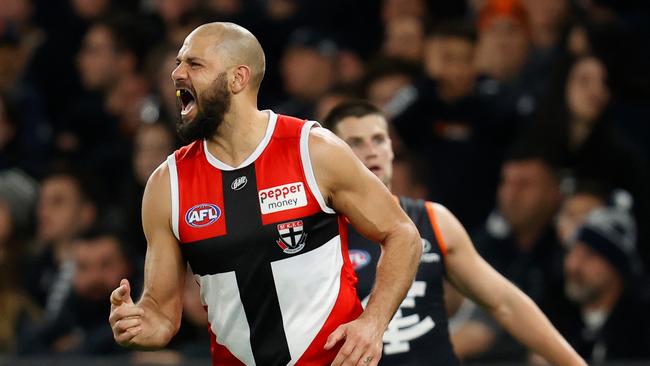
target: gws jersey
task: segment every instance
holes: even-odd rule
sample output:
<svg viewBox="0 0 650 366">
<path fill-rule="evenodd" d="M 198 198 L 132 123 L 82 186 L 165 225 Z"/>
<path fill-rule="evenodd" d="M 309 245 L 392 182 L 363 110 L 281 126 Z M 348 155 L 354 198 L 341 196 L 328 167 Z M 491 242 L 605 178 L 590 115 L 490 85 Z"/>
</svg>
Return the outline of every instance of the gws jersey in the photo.
<svg viewBox="0 0 650 366">
<path fill-rule="evenodd" d="M 383 355 L 379 365 L 421 366 L 442 365 L 460 365 L 453 351 L 448 332 L 448 320 L 445 307 L 443 289 L 445 245 L 437 229 L 433 203 L 403 197 L 399 197 L 399 204 L 415 224 L 421 235 L 423 250 L 415 280 L 384 334 L 384 342 Z M 381 252 L 381 247 L 362 236 L 349 224 L 349 243 L 351 260 L 358 277 L 357 292 L 365 305 L 374 283 L 377 263 Z"/>
<path fill-rule="evenodd" d="M 199 282 L 202 301 L 207 308 L 211 341 L 212 362 L 213 366 L 249 365 L 267 366 L 282 365 L 329 365 L 339 350 L 323 351 L 327 337 L 340 325 L 355 319 L 363 312 L 355 290 L 356 279 L 348 257 L 346 224 L 325 202 L 317 186 L 308 153 L 308 135 L 315 122 L 307 122 L 268 111 L 270 118 L 265 136 L 253 154 L 238 167 L 228 166 L 209 153 L 206 141 L 197 141 L 178 150 L 168 158 L 172 191 L 172 230 L 180 243 L 181 251 Z"/>
</svg>

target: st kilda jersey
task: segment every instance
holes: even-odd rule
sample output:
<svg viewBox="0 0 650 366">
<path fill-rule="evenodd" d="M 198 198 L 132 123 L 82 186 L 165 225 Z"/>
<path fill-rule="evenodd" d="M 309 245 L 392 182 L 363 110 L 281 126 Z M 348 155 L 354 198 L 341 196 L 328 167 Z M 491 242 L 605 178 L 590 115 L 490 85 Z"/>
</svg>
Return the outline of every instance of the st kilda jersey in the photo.
<svg viewBox="0 0 650 366">
<path fill-rule="evenodd" d="M 384 347 L 380 365 L 420 366 L 427 365 L 460 365 L 453 351 L 448 332 L 448 320 L 445 309 L 443 289 L 445 244 L 437 228 L 433 203 L 401 197 L 398 203 L 415 224 L 421 235 L 423 250 L 415 280 L 388 327 L 383 337 Z M 365 305 L 374 284 L 377 264 L 381 251 L 380 246 L 368 240 L 357 232 L 349 224 L 349 254 L 359 280 L 357 287 L 358 294 Z"/>
<path fill-rule="evenodd" d="M 230 167 L 209 153 L 206 141 L 197 141 L 178 150 L 168 158 L 172 192 L 172 229 L 180 244 L 181 250 L 200 285 L 200 294 L 208 313 L 212 358 L 212 364 L 221 366 L 242 365 L 272 366 L 277 365 L 330 365 L 339 349 L 327 351 L 323 348 L 328 336 L 340 325 L 356 319 L 363 311 L 355 289 L 356 278 L 348 257 L 346 223 L 325 202 L 317 186 L 308 153 L 308 135 L 315 122 L 307 122 L 268 111 L 270 117 L 266 134 L 254 153 L 238 167 Z"/>
</svg>

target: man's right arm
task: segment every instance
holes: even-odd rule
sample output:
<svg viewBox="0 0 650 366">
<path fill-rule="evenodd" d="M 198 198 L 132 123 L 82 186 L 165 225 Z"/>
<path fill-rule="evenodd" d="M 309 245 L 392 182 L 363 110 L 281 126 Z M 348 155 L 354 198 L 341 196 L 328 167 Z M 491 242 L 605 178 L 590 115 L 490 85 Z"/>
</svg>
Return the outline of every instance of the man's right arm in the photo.
<svg viewBox="0 0 650 366">
<path fill-rule="evenodd" d="M 151 176 L 145 189 L 142 206 L 142 215 L 143 227 L 147 242 L 144 277 L 144 290 L 141 298 L 136 305 L 132 302 L 130 291 L 130 284 L 124 279 L 111 296 L 111 313 L 109 319 L 115 339 L 120 345 L 141 349 L 156 349 L 164 347 L 179 329 L 182 311 L 182 297 L 186 266 L 181 254 L 179 244 L 172 231 L 169 170 L 166 163 L 162 163 Z"/>
</svg>

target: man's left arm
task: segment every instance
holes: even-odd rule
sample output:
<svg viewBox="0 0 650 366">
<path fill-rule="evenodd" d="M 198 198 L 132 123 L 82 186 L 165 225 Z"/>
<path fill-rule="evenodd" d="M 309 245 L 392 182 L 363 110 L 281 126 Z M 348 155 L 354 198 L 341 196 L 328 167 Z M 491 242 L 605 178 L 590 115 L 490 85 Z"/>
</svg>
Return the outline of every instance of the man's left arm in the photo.
<svg viewBox="0 0 650 366">
<path fill-rule="evenodd" d="M 364 312 L 357 320 L 342 325 L 330 335 L 324 348 L 330 349 L 341 341 L 345 340 L 332 365 L 359 365 L 368 366 L 377 364 L 381 356 L 383 333 L 406 294 L 414 279 L 422 249 L 419 233 L 414 225 L 395 201 L 387 189 L 354 155 L 348 146 L 329 131 L 321 128 L 315 128 L 310 132 L 309 143 L 309 150 L 317 184 L 323 196 L 337 212 L 347 217 L 355 229 L 370 240 L 381 244 L 382 252 L 377 268 L 375 284 Z"/>
<path fill-rule="evenodd" d="M 439 205 L 435 205 L 435 214 L 442 238 L 447 245 L 447 254 L 445 258 L 445 264 L 448 276 L 453 285 L 469 298 L 487 310 L 504 329 L 529 349 L 539 354 L 554 365 L 586 365 L 585 362 L 559 333 L 533 301 L 525 294 L 491 267 L 475 250 L 467 233 L 458 220 L 445 208 Z"/>
</svg>

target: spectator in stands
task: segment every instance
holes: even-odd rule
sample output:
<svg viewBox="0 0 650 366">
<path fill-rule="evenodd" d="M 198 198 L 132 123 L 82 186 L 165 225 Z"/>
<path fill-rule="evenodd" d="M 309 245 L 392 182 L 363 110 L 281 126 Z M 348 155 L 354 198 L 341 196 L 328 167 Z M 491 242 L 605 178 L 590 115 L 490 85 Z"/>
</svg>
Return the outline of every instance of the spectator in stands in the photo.
<svg viewBox="0 0 650 366">
<path fill-rule="evenodd" d="M 285 90 L 290 98 L 277 107 L 277 112 L 292 115 L 303 118 L 313 118 L 314 114 L 315 103 L 336 83 L 336 61 L 338 50 L 336 43 L 314 29 L 300 28 L 292 33 L 281 63 L 281 73 Z"/>
<path fill-rule="evenodd" d="M 381 19 L 384 26 L 396 19 L 408 17 L 420 17 L 425 16 L 428 12 L 427 2 L 423 0 L 383 0 L 381 6 Z"/>
<path fill-rule="evenodd" d="M 429 199 L 440 202 L 450 208 L 471 231 L 483 223 L 493 205 L 493 198 L 498 178 L 499 163 L 504 146 L 509 142 L 506 138 L 506 127 L 492 122 L 500 119 L 495 118 L 489 104 L 476 94 L 476 71 L 474 67 L 476 37 L 473 28 L 459 21 L 442 22 L 428 33 L 425 50 L 425 76 L 414 83 L 415 97 L 413 102 L 401 113 L 394 117 L 394 123 L 398 132 L 409 148 L 418 153 L 431 172 L 428 181 Z M 478 181 L 482 182 L 481 186 L 474 185 Z"/>
<path fill-rule="evenodd" d="M 421 64 L 424 45 L 424 38 L 425 32 L 424 25 L 420 18 L 416 17 L 401 17 L 389 21 L 386 25 L 382 52 L 384 56 L 391 58 L 395 58 L 416 64 Z"/>
<path fill-rule="evenodd" d="M 111 329 L 106 326 L 106 314 L 110 309 L 110 304 L 105 300 L 122 278 L 139 278 L 134 275 L 134 267 L 130 260 L 129 252 L 118 236 L 113 233 L 91 230 L 73 240 L 71 258 L 74 265 L 74 274 L 72 278 L 72 290 L 64 299 L 60 310 L 52 316 L 46 317 L 44 321 L 28 330 L 21 336 L 20 352 L 29 355 L 41 354 L 84 355 L 105 355 L 124 352 L 124 349 L 115 344 Z M 136 282 L 136 294 L 141 286 Z"/>
<path fill-rule="evenodd" d="M 376 60 L 368 66 L 368 71 L 363 87 L 366 98 L 372 103 L 382 109 L 387 116 L 392 117 L 399 114 L 413 102 L 416 96 L 412 84 L 418 72 L 418 68 L 402 60 L 381 58 Z"/>
<path fill-rule="evenodd" d="M 37 197 L 37 184 L 24 174 L 17 170 L 8 170 L 0 173 L 0 315 L 0 356 L 4 353 L 14 353 L 16 345 L 16 334 L 38 318 L 40 311 L 24 292 L 21 286 L 26 252 L 26 235 L 29 229 L 29 224 L 33 207 Z"/>
<path fill-rule="evenodd" d="M 72 239 L 93 225 L 96 220 L 98 208 L 96 202 L 90 193 L 90 184 L 87 179 L 78 173 L 62 168 L 53 171 L 41 182 L 39 202 L 37 208 L 37 252 L 30 258 L 26 274 L 26 286 L 30 294 L 39 305 L 44 308 L 47 316 L 58 313 L 63 306 L 63 302 L 70 290 L 74 265 L 72 259 L 73 250 Z"/>
<path fill-rule="evenodd" d="M 545 90 L 549 64 L 543 62 L 542 65 L 535 64 L 537 60 L 531 57 L 530 21 L 528 12 L 520 0 L 488 0 L 479 12 L 477 21 L 478 35 L 478 42 L 476 56 L 476 66 L 481 79 L 478 86 L 479 92 L 487 97 L 493 97 L 492 101 L 502 112 L 510 114 L 519 121 L 526 121 L 536 109 L 539 98 Z"/>
<path fill-rule="evenodd" d="M 634 213 L 638 222 L 644 222 L 648 216 L 648 194 L 649 180 L 647 170 L 647 163 L 629 141 L 620 134 L 615 125 L 616 118 L 611 109 L 611 93 L 608 70 L 599 58 L 592 56 L 584 56 L 570 61 L 560 68 L 547 97 L 546 106 L 541 109 L 536 121 L 529 133 L 537 142 L 546 145 L 546 149 L 556 151 L 562 160 L 561 164 L 580 180 L 593 180 L 601 182 L 610 188 L 615 187 L 625 189 L 632 195 Z M 650 263 L 650 247 L 642 244 L 639 248 L 647 263 Z M 640 243 L 644 243 L 647 236 L 646 227 L 640 227 Z"/>
<path fill-rule="evenodd" d="M 133 247 L 134 251 L 143 259 L 146 251 L 146 242 L 142 228 L 141 213 L 141 203 L 145 185 L 153 172 L 173 151 L 176 145 L 175 135 L 168 123 L 162 121 L 151 124 L 141 124 L 134 139 L 131 174 L 121 195 L 120 207 L 124 210 L 125 218 L 125 230 L 128 241 Z"/>
<path fill-rule="evenodd" d="M 595 209 L 605 207 L 607 203 L 609 195 L 606 188 L 600 183 L 593 181 L 585 181 L 583 182 L 578 182 L 575 187 L 564 199 L 556 219 L 556 230 L 561 243 L 565 244 L 569 242 L 589 214 Z"/>
<path fill-rule="evenodd" d="M 137 23 L 131 16 L 121 14 L 92 24 L 84 38 L 83 45 L 78 57 L 78 65 L 83 87 L 79 95 L 70 102 L 68 112 L 56 142 L 57 149 L 67 157 L 74 160 L 113 187 L 119 186 L 118 178 L 126 174 L 128 145 L 126 141 L 131 135 L 148 92 L 148 87 L 140 72 L 141 58 L 146 48 Z"/>
<path fill-rule="evenodd" d="M 637 292 L 635 280 L 640 271 L 636 248 L 635 225 L 633 217 L 623 209 L 615 207 L 597 209 L 590 213 L 570 243 L 564 260 L 565 292 L 572 304 L 562 304 L 547 311 L 552 321 L 575 349 L 591 364 L 616 361 L 646 360 L 650 358 L 650 317 L 647 310 L 650 306 L 646 293 Z"/>
<path fill-rule="evenodd" d="M 550 50 L 558 45 L 567 24 L 566 24 L 570 15 L 570 5 L 568 0 L 549 0 L 543 1 L 527 0 L 523 0 L 523 4 L 527 11 L 529 17 L 530 37 L 532 47 L 539 51 Z"/>
<path fill-rule="evenodd" d="M 484 229 L 473 237 L 477 249 L 484 259 L 505 277 L 514 283 L 532 299 L 536 302 L 543 298 L 554 283 L 561 281 L 558 277 L 561 272 L 561 249 L 552 222 L 561 201 L 560 184 L 557 168 L 543 153 L 529 149 L 523 143 L 514 148 L 506 159 L 501 171 L 501 182 L 498 188 L 497 201 L 497 212 L 490 216 Z M 517 345 L 493 322 L 484 314 L 477 310 L 471 319 L 452 335 L 452 342 L 458 355 L 463 359 L 473 358 L 483 362 L 498 360 L 522 361 L 526 359 L 526 351 Z"/>
</svg>

